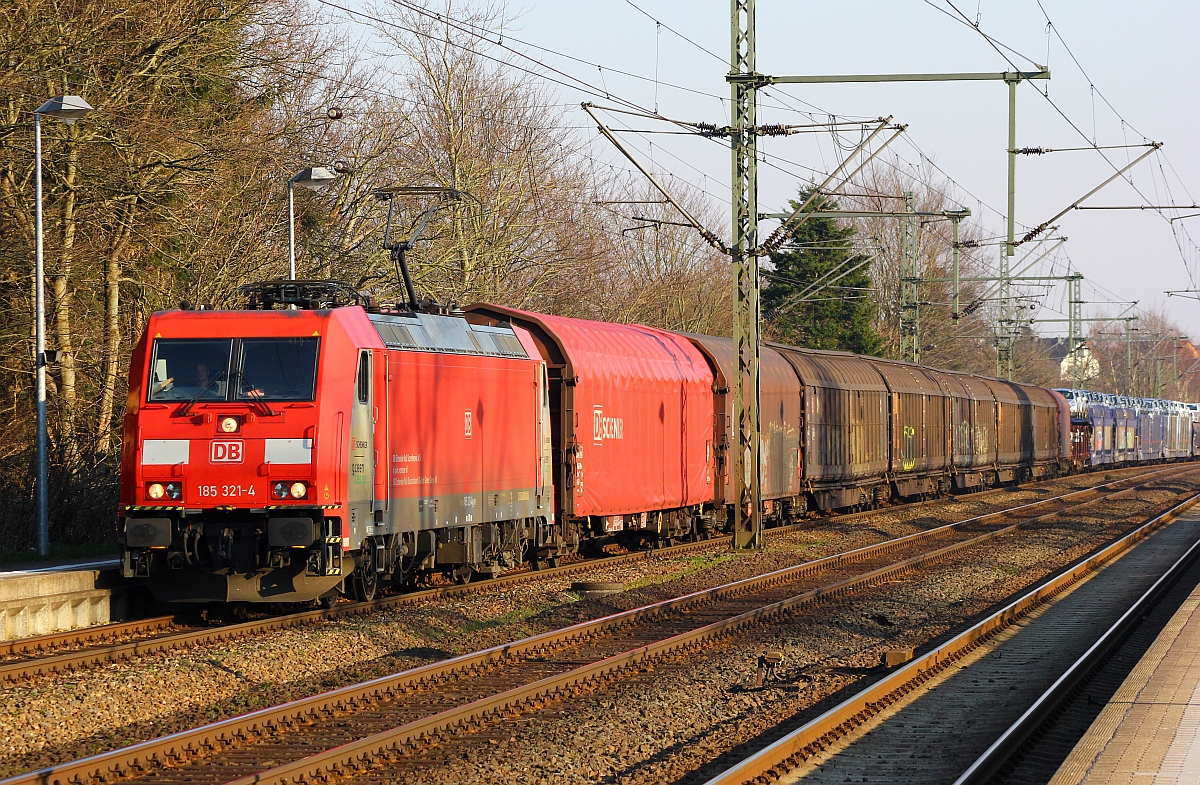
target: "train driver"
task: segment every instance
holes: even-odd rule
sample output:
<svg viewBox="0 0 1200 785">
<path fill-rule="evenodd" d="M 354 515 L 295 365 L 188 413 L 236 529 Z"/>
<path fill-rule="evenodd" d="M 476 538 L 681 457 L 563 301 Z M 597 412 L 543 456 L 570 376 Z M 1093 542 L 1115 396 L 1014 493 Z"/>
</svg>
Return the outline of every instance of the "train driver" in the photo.
<svg viewBox="0 0 1200 785">
<path fill-rule="evenodd" d="M 195 387 L 204 392 L 209 393 L 214 397 L 222 397 L 222 387 L 220 381 L 213 377 L 208 366 L 205 362 L 201 361 L 195 365 Z"/>
</svg>

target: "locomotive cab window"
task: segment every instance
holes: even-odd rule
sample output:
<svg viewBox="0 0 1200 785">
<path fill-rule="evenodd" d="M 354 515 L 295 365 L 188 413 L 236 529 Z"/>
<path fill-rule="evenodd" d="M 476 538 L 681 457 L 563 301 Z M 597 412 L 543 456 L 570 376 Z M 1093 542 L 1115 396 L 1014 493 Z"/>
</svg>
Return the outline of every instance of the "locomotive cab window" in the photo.
<svg viewBox="0 0 1200 785">
<path fill-rule="evenodd" d="M 370 396 L 370 353 L 365 351 L 360 353 L 357 377 L 357 400 L 360 404 L 369 402 Z"/>
<path fill-rule="evenodd" d="M 148 401 L 225 400 L 227 394 L 233 339 L 200 340 L 193 339 L 155 339 L 148 389 Z"/>
<path fill-rule="evenodd" d="M 241 362 L 235 399 L 240 400 L 293 401 L 314 401 L 318 338 L 272 338 L 267 339 L 242 339 L 241 344 Z"/>
<path fill-rule="evenodd" d="M 194 403 L 210 401 L 314 401 L 318 344 L 318 338 L 216 339 L 161 339 L 154 340 L 147 395 L 147 401 L 184 401 Z"/>
</svg>

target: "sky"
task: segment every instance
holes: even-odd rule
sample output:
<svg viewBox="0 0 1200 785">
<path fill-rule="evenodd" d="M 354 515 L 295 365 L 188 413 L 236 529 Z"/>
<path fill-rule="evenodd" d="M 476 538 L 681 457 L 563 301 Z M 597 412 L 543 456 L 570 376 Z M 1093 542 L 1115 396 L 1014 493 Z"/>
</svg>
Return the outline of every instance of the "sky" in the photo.
<svg viewBox="0 0 1200 785">
<path fill-rule="evenodd" d="M 1200 69 L 1200 2 L 1156 0 L 1138 4 L 1105 0 L 865 0 L 757 0 L 757 71 L 768 75 L 966 72 L 993 72 L 1049 66 L 1051 80 L 1018 85 L 1017 147 L 1089 148 L 1017 158 L 1017 232 L 1050 219 L 1143 152 L 1148 140 L 1164 146 L 1129 171 L 1133 186 L 1119 179 L 1086 201 L 1084 205 L 1191 205 L 1200 194 L 1200 154 L 1195 145 L 1200 112 L 1195 75 Z M 546 85 L 566 106 L 587 100 L 614 106 L 616 101 L 552 82 L 580 80 L 602 92 L 679 120 L 728 123 L 729 0 L 511 0 L 504 42 L 533 59 L 509 58 L 547 79 Z M 909 130 L 888 148 L 901 156 L 900 166 L 918 166 L 926 158 L 945 174 L 950 190 L 990 237 L 1002 234 L 1007 195 L 1007 87 L 1001 82 L 781 85 L 760 96 L 759 123 L 823 122 L 831 114 L 858 120 L 889 116 Z M 1200 264 L 1200 218 L 1167 221 L 1199 210 L 1172 210 L 1073 210 L 1058 221 L 1058 235 L 1070 238 L 1037 272 L 1062 274 L 1067 264 L 1085 276 L 1083 316 L 1120 313 L 1129 301 L 1161 309 L 1200 341 L 1200 301 L 1163 292 L 1200 288 L 1193 279 Z M 683 179 L 729 210 L 729 148 L 694 136 L 622 136 L 663 177 Z M 759 166 L 759 211 L 779 210 L 806 181 L 836 165 L 838 152 L 829 133 L 761 140 L 760 149 L 774 166 Z M 582 110 L 567 106 L 563 120 L 590 139 L 590 155 L 623 169 L 631 168 L 596 131 Z M 1048 292 L 1036 318 L 1061 318 L 1067 308 L 1064 284 Z M 646 129 L 667 127 L 635 118 L 607 115 L 614 123 Z M 1045 335 L 1065 334 L 1065 324 L 1036 326 Z M 841 144 L 857 142 L 858 130 L 842 135 Z M 994 48 L 979 30 L 1012 50 Z M 1121 146 L 1098 152 L 1090 146 Z"/>
</svg>

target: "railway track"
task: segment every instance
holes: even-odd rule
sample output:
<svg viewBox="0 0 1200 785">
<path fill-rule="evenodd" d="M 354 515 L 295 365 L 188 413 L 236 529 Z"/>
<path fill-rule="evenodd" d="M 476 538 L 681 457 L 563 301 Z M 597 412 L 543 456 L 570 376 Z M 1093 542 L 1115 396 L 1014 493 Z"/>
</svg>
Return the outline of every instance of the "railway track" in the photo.
<svg viewBox="0 0 1200 785">
<path fill-rule="evenodd" d="M 518 571 L 486 581 L 427 589 L 381 598 L 368 603 L 342 603 L 330 609 L 313 610 L 218 626 L 190 624 L 175 616 L 159 616 L 131 622 L 98 626 L 0 643 L 0 683 L 18 683 L 29 678 L 102 666 L 156 653 L 183 650 L 279 630 L 301 627 L 331 620 L 355 618 L 382 610 L 469 595 L 494 588 L 580 573 L 602 563 L 609 565 L 723 549 L 730 537 L 721 535 L 707 540 L 580 561 L 551 569 Z M 1054 480 L 1008 488 L 998 488 L 969 495 L 922 501 L 887 509 L 906 510 L 976 500 L 1049 485 Z M 1167 467 L 1136 467 L 1104 473 L 1107 478 L 1120 473 L 1120 481 L 1174 471 L 1187 471 L 1178 464 Z M 881 513 L 878 509 L 825 517 L 826 522 L 847 523 Z M 808 521 L 766 530 L 768 538 L 805 528 Z"/>
<path fill-rule="evenodd" d="M 1200 550 L 1199 527 L 1160 530 L 1163 524 L 1200 501 L 1198 493 L 984 618 L 961 633 L 707 781 L 705 785 L 740 785 L 744 783 L 841 783 L 851 776 L 869 782 L 971 785 L 997 781 L 1014 754 L 1055 716 L 1057 710 L 1097 665 L 1138 626 L 1152 607 L 1190 570 L 1193 583 L 1200 575 L 1195 569 Z"/>
<path fill-rule="evenodd" d="M 1013 531 L 1083 507 L 1136 492 L 1150 482 L 1196 471 L 1195 467 L 1162 469 L 983 515 L 823 559 L 594 620 L 157 739 L 134 746 L 10 778 L 5 783 L 92 782 L 114 777 L 152 780 L 157 783 L 289 782 L 348 772 L 396 757 L 434 741 L 470 731 L 497 719 L 624 679 L 662 660 L 744 634 L 801 607 L 875 585 Z"/>
</svg>

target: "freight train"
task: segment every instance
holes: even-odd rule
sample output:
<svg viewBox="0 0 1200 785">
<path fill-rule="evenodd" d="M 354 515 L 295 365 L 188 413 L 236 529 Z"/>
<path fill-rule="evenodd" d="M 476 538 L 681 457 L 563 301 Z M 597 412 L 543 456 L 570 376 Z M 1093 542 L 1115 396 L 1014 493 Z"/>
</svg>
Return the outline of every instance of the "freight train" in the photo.
<svg viewBox="0 0 1200 785">
<path fill-rule="evenodd" d="M 325 281 L 276 281 L 244 287 L 249 306 L 242 310 L 176 310 L 154 313 L 133 353 L 123 443 L 118 532 L 125 576 L 144 579 L 156 598 L 169 602 L 333 602 L 342 592 L 366 601 L 380 589 L 436 572 L 463 582 L 528 564 L 536 570 L 580 549 L 627 537 L 662 544 L 723 530 L 731 514 L 734 347 L 730 339 L 546 315 L 486 304 L 460 309 L 383 307 L 345 284 Z M 1115 401 L 878 358 L 770 344 L 761 347 L 761 451 L 764 516 L 769 522 L 786 523 L 813 511 L 869 508 L 895 501 L 1021 482 L 1105 464 L 1182 459 L 1196 455 L 1197 408 L 1187 403 Z"/>
</svg>

